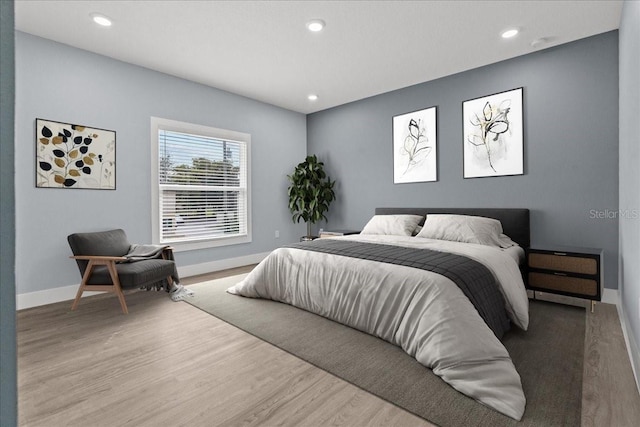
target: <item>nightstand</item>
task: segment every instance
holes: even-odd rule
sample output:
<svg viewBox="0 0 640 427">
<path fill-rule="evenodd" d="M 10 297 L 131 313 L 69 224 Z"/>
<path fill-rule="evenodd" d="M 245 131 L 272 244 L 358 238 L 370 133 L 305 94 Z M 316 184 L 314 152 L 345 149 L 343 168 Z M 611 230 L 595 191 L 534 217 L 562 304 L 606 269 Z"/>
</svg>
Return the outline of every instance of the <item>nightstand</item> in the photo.
<svg viewBox="0 0 640 427">
<path fill-rule="evenodd" d="M 320 232 L 320 238 L 349 235 L 358 234 L 360 233 L 360 231 L 354 230 L 324 230 Z"/>
<path fill-rule="evenodd" d="M 603 282 L 603 249 L 556 246 L 545 248 L 529 248 L 527 252 L 527 288 L 534 291 L 539 291 L 579 298 L 590 300 L 592 313 L 596 301 L 601 301 Z"/>
</svg>

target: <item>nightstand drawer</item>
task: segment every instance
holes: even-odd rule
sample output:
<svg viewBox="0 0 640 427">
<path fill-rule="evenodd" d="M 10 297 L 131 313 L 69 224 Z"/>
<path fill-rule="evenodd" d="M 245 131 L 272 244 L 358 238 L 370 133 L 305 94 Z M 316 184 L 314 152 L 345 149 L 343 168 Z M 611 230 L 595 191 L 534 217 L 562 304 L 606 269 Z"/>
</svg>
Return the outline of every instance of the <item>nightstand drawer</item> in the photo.
<svg viewBox="0 0 640 427">
<path fill-rule="evenodd" d="M 548 274 L 536 272 L 530 272 L 528 276 L 529 286 L 539 289 L 545 289 L 551 291 L 558 291 L 571 294 L 582 295 L 590 297 L 597 297 L 599 294 L 599 285 L 597 280 L 584 278 L 553 274 Z"/>
<path fill-rule="evenodd" d="M 560 252 L 554 253 L 529 253 L 529 267 L 533 268 L 560 271 L 590 275 L 594 275 L 598 273 L 598 264 L 597 260 L 593 258 L 577 257 L 569 255 L 566 255 Z"/>
</svg>

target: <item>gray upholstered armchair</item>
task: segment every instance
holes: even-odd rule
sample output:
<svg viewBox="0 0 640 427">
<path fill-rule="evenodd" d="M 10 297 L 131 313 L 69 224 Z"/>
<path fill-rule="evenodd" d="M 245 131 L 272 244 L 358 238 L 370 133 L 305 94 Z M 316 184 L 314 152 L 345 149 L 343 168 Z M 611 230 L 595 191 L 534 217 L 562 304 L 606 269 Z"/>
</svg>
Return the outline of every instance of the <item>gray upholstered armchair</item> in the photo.
<svg viewBox="0 0 640 427">
<path fill-rule="evenodd" d="M 122 290 L 162 284 L 168 289 L 172 286 L 173 278 L 178 278 L 171 248 L 166 247 L 159 249 L 157 258 L 139 260 L 130 263 L 126 255 L 130 253 L 131 246 L 123 229 L 116 229 L 102 232 L 78 233 L 68 235 L 68 242 L 74 255 L 70 258 L 75 259 L 79 268 L 82 280 L 72 307 L 75 310 L 84 291 L 114 292 L 119 300 L 123 312 L 127 315 L 128 311 Z"/>
</svg>

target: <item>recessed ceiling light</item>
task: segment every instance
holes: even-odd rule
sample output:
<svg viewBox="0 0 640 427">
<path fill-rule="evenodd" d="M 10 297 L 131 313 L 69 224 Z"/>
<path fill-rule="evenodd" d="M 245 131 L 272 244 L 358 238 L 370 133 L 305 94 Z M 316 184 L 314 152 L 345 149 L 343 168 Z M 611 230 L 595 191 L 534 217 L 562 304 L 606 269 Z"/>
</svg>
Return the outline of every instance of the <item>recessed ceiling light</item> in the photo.
<svg viewBox="0 0 640 427">
<path fill-rule="evenodd" d="M 519 33 L 519 29 L 517 28 L 510 28 L 512 29 L 508 29 L 502 32 L 501 36 L 506 39 L 509 38 L 511 38 L 515 36 Z"/>
<path fill-rule="evenodd" d="M 93 21 L 97 24 L 106 27 L 108 27 L 112 25 L 112 20 L 104 15 L 96 13 L 93 13 L 89 16 L 91 16 Z"/>
<path fill-rule="evenodd" d="M 314 94 L 310 94 L 309 96 L 308 94 L 308 99 L 311 101 L 316 101 L 318 99 L 318 95 Z"/>
<path fill-rule="evenodd" d="M 323 20 L 319 19 L 314 19 L 309 21 L 308 21 L 306 25 L 309 31 L 315 32 L 319 32 L 320 31 L 325 27 L 325 23 Z"/>
</svg>

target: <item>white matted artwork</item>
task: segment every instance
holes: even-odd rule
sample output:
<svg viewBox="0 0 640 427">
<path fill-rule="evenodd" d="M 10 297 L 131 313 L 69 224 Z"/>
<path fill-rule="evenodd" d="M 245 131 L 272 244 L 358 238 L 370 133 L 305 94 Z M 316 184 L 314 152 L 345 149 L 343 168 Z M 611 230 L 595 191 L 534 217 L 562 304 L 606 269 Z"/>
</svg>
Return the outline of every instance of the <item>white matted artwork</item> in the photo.
<svg viewBox="0 0 640 427">
<path fill-rule="evenodd" d="M 394 174 L 394 184 L 401 183 L 424 182 L 437 181 L 437 106 L 400 115 L 393 117 L 393 152 Z"/>
<path fill-rule="evenodd" d="M 466 101 L 462 103 L 463 126 L 463 172 L 464 178 L 468 178 L 513 175 L 520 175 L 524 174 L 523 121 L 523 87 Z"/>
<path fill-rule="evenodd" d="M 36 119 L 36 188 L 94 189 L 101 189 L 114 190 L 116 186 L 115 166 L 116 156 L 115 152 L 116 132 L 108 130 L 48 120 Z"/>
</svg>

